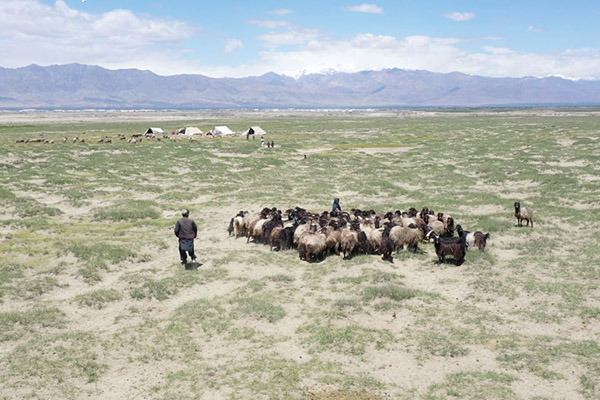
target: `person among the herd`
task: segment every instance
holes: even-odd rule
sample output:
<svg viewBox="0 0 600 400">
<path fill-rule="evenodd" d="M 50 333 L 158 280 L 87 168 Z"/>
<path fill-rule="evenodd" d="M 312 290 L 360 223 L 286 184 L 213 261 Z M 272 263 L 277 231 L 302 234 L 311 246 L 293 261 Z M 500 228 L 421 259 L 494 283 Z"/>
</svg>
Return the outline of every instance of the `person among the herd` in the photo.
<svg viewBox="0 0 600 400">
<path fill-rule="evenodd" d="M 187 264 L 187 253 L 191 258 L 192 262 L 196 262 L 196 256 L 194 252 L 194 240 L 197 236 L 197 226 L 194 220 L 189 218 L 189 210 L 185 208 L 182 212 L 182 218 L 178 220 L 175 226 L 174 233 L 179 239 L 179 249 L 181 264 Z"/>
<path fill-rule="evenodd" d="M 342 210 L 340 205 L 339 202 L 340 201 L 339 198 L 334 198 L 333 204 L 332 207 L 332 212 L 341 212 Z"/>
</svg>

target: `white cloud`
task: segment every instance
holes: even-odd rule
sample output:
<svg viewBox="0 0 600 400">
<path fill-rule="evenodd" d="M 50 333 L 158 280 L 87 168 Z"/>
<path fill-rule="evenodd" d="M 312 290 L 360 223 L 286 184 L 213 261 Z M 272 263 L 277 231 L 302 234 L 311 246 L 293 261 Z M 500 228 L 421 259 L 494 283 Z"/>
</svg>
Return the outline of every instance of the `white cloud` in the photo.
<svg viewBox="0 0 600 400">
<path fill-rule="evenodd" d="M 294 25 L 286 21 L 275 23 L 262 20 L 252 22 L 273 31 L 256 37 L 266 45 L 253 59 L 246 57 L 243 65 L 206 64 L 211 57 L 193 60 L 182 46 L 183 41 L 194 37 L 196 33 L 192 27 L 180 21 L 141 16 L 127 10 L 115 10 L 102 14 L 93 14 L 72 8 L 64 1 L 60 0 L 50 6 L 38 0 L 0 0 L 0 65 L 4 67 L 19 67 L 34 63 L 42 65 L 74 63 L 100 65 L 106 68 L 136 68 L 161 74 L 198 73 L 214 77 L 259 75 L 270 71 L 292 75 L 333 70 L 345 72 L 387 68 L 419 69 L 437 72 L 458 72 L 495 77 L 544 76 L 554 75 L 575 78 L 600 79 L 600 48 L 573 48 L 551 53 L 518 52 L 502 46 L 483 46 L 480 51 L 467 51 L 462 47 L 463 40 L 487 42 L 502 37 L 485 37 L 474 39 L 461 39 L 450 37 L 412 36 L 400 37 L 364 32 L 342 40 L 325 36 L 324 31 Z M 230 39 L 225 43 L 224 52 L 233 52 L 242 47 L 251 47 L 249 40 Z M 235 57 L 226 57 L 232 64 Z"/>
<path fill-rule="evenodd" d="M 543 77 L 552 75 L 573 78 L 600 79 L 600 49 L 569 50 L 559 54 L 525 53 L 516 52 L 504 47 L 485 46 L 481 52 L 468 52 L 459 47 L 461 40 L 449 37 L 410 36 L 406 37 L 397 37 L 364 33 L 347 40 L 339 40 L 328 38 L 316 38 L 293 50 L 284 51 L 271 48 L 262 52 L 259 59 L 239 67 L 227 67 L 215 66 L 203 68 L 203 73 L 212 76 L 238 76 L 259 75 L 271 71 L 292 76 L 329 71 L 354 72 L 387 68 L 400 68 L 410 70 L 426 70 L 435 72 L 446 73 L 458 71 L 469 74 L 496 77 L 515 77 L 532 76 Z"/>
<path fill-rule="evenodd" d="M 110 68 L 133 67 L 168 70 L 167 61 L 157 61 L 181 56 L 181 51 L 175 45 L 195 34 L 193 28 L 179 21 L 141 17 L 127 10 L 118 9 L 103 14 L 95 15 L 72 8 L 64 1 L 59 0 L 53 5 L 47 5 L 37 0 L 3 0 L 0 4 L 0 54 L 3 54 L 1 65 L 8 67 L 16 67 L 34 63 L 43 65 L 72 63 L 97 64 Z"/>
<path fill-rule="evenodd" d="M 528 31 L 535 32 L 546 32 L 546 29 L 541 27 L 532 26 L 528 26 Z"/>
<path fill-rule="evenodd" d="M 494 54 L 508 54 L 511 52 L 510 49 L 506 48 L 490 46 L 484 46 L 483 49 L 488 52 Z"/>
<path fill-rule="evenodd" d="M 289 9 L 275 9 L 273 10 L 269 10 L 268 12 L 269 14 L 278 15 L 282 15 L 280 16 L 287 15 L 293 13 L 293 10 Z"/>
<path fill-rule="evenodd" d="M 236 50 L 236 49 L 244 47 L 243 46 L 243 42 L 237 39 L 228 39 L 225 44 L 224 49 L 224 53 L 229 54 Z"/>
<path fill-rule="evenodd" d="M 362 3 L 363 4 L 348 7 L 347 10 L 355 12 L 382 14 L 383 12 L 383 8 L 375 4 L 366 3 Z"/>
<path fill-rule="evenodd" d="M 505 38 L 501 36 L 485 36 L 481 38 L 481 39 L 489 41 L 496 41 L 505 40 Z"/>
<path fill-rule="evenodd" d="M 473 19 L 475 16 L 475 14 L 470 12 L 463 13 L 459 12 L 453 12 L 451 13 L 447 13 L 442 15 L 447 18 L 452 19 L 459 22 L 466 21 Z"/>
<path fill-rule="evenodd" d="M 272 48 L 284 45 L 293 45 L 304 44 L 318 37 L 318 31 L 314 29 L 299 29 L 291 28 L 282 32 L 271 32 L 259 35 L 255 38 L 265 42 L 265 46 Z"/>
<path fill-rule="evenodd" d="M 271 29 L 283 28 L 291 26 L 291 22 L 284 20 L 263 19 L 261 20 L 250 20 L 251 24 L 266 28 Z"/>
</svg>

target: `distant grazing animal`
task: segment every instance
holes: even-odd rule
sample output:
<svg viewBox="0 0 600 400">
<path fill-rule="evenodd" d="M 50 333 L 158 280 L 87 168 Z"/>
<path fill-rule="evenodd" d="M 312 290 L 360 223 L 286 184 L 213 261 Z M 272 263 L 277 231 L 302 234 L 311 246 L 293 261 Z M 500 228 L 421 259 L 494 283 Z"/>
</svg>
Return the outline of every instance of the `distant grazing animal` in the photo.
<svg viewBox="0 0 600 400">
<path fill-rule="evenodd" d="M 519 201 L 514 203 L 515 212 L 515 216 L 518 222 L 518 226 L 522 226 L 523 221 L 527 221 L 527 226 L 529 226 L 530 221 L 533 228 L 533 221 L 535 213 L 533 209 L 526 207 L 522 207 Z"/>
</svg>

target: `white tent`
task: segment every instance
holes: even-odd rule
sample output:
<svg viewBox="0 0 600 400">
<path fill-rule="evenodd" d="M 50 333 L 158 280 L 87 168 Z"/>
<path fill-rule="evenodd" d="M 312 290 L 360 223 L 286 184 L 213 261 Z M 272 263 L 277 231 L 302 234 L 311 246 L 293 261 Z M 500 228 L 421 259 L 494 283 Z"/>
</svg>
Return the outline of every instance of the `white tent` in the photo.
<svg viewBox="0 0 600 400">
<path fill-rule="evenodd" d="M 162 128 L 150 127 L 152 128 L 148 128 L 148 130 L 144 133 L 147 134 L 165 134 L 165 133 Z"/>
<path fill-rule="evenodd" d="M 226 126 L 215 126 L 212 130 L 212 134 L 215 136 L 231 136 L 236 134 L 232 131 Z"/>
<path fill-rule="evenodd" d="M 188 136 L 195 135 L 202 135 L 203 133 L 199 128 L 195 127 L 184 127 L 186 128 L 181 128 L 178 132 L 179 134 L 190 135 Z"/>
<path fill-rule="evenodd" d="M 252 135 L 252 134 L 256 136 L 259 135 L 264 135 L 267 133 L 261 127 L 257 126 L 253 126 L 244 132 L 244 135 L 249 136 L 247 135 Z"/>
</svg>

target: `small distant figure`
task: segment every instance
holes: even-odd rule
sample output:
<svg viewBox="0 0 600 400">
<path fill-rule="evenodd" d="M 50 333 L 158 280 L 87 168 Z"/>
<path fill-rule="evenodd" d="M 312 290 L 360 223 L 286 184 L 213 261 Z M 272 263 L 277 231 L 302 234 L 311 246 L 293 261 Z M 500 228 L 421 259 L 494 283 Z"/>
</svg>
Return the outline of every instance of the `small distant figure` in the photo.
<svg viewBox="0 0 600 400">
<path fill-rule="evenodd" d="M 261 137 L 261 146 L 264 146 L 265 142 L 264 137 Z"/>
<path fill-rule="evenodd" d="M 196 262 L 196 256 L 194 252 L 194 240 L 197 236 L 197 226 L 194 220 L 189 218 L 189 210 L 185 208 L 182 212 L 182 218 L 176 222 L 174 232 L 179 240 L 179 249 L 181 264 L 184 265 L 187 263 L 187 253 L 191 258 L 192 262 Z"/>
<path fill-rule="evenodd" d="M 306 159 L 307 157 L 307 155 L 305 153 L 303 158 Z"/>
<path fill-rule="evenodd" d="M 339 202 L 339 198 L 334 198 L 332 208 L 332 212 L 341 212 L 342 210 Z"/>
<path fill-rule="evenodd" d="M 274 141 L 271 141 L 271 147 L 274 148 L 275 144 L 274 145 Z"/>
</svg>

